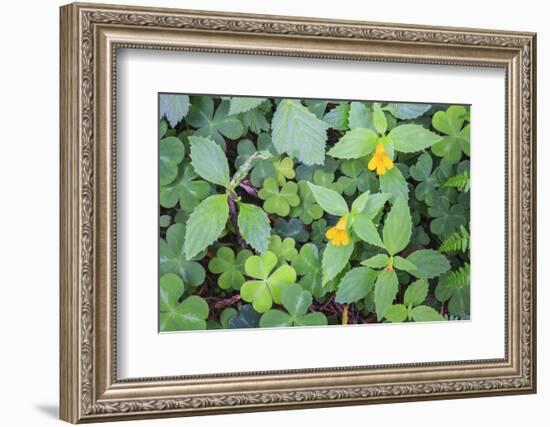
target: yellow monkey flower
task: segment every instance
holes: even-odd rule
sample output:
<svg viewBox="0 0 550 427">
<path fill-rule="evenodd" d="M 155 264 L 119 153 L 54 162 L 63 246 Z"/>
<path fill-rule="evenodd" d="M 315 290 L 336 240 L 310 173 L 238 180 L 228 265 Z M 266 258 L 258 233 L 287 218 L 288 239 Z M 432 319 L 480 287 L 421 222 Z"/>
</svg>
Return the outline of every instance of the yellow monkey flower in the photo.
<svg viewBox="0 0 550 427">
<path fill-rule="evenodd" d="M 375 148 L 375 152 L 372 157 L 368 164 L 368 169 L 375 170 L 378 175 L 385 175 L 386 171 L 392 169 L 394 165 L 392 161 L 388 156 L 385 150 L 383 143 L 378 143 Z"/>
<path fill-rule="evenodd" d="M 347 225 L 347 215 L 342 217 L 341 217 L 335 226 L 330 228 L 325 234 L 327 238 L 331 241 L 334 246 L 338 246 L 342 245 L 344 246 L 348 245 L 350 241 L 349 236 L 346 229 Z"/>
</svg>

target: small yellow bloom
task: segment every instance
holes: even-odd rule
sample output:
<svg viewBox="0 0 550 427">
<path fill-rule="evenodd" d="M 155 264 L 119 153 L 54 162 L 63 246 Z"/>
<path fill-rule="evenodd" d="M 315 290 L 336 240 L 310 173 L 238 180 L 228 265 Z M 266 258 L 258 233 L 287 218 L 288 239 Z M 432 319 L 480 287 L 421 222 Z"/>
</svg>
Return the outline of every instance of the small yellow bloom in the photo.
<svg viewBox="0 0 550 427">
<path fill-rule="evenodd" d="M 328 230 L 325 235 L 331 241 L 334 246 L 338 246 L 342 245 L 345 246 L 349 244 L 349 236 L 346 230 L 347 222 L 347 215 L 342 217 L 341 217 L 336 225 Z"/>
<path fill-rule="evenodd" d="M 372 157 L 368 164 L 368 169 L 372 170 L 376 170 L 377 175 L 385 175 L 386 171 L 392 169 L 394 165 L 392 161 L 388 156 L 382 143 L 378 143 L 375 148 L 375 152 Z"/>
</svg>

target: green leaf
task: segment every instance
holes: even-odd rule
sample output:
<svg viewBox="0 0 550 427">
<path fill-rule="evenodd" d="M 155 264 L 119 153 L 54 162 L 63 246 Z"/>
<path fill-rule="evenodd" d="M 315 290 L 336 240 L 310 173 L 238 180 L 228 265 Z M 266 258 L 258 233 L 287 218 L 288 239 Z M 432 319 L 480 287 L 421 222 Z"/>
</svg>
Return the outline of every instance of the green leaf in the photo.
<svg viewBox="0 0 550 427">
<path fill-rule="evenodd" d="M 231 97 L 229 110 L 228 114 L 229 116 L 237 114 L 246 112 L 252 109 L 257 107 L 265 101 L 266 101 L 266 98 L 244 97 Z"/>
<path fill-rule="evenodd" d="M 236 257 L 234 251 L 228 247 L 222 247 L 218 249 L 215 257 L 209 262 L 208 267 L 211 272 L 215 274 L 221 274 L 218 278 L 218 285 L 223 289 L 234 289 L 238 290 L 245 281 L 244 274 L 244 267 L 245 261 L 253 254 L 248 250 L 241 250 Z"/>
<path fill-rule="evenodd" d="M 227 195 L 214 195 L 207 198 L 198 205 L 191 214 L 186 224 L 185 247 L 185 254 L 187 259 L 190 259 L 213 243 L 223 231 L 227 222 L 229 215 L 229 211 Z"/>
<path fill-rule="evenodd" d="M 413 263 L 406 259 L 399 256 L 394 256 L 394 258 L 393 265 L 396 269 L 401 270 L 408 272 L 412 274 L 417 270 L 417 267 Z"/>
<path fill-rule="evenodd" d="M 361 102 L 351 102 L 349 112 L 349 129 L 364 128 L 373 128 L 374 126 L 372 122 L 372 114 L 369 114 L 369 111 L 365 104 Z"/>
<path fill-rule="evenodd" d="M 392 103 L 385 106 L 385 110 L 390 112 L 395 117 L 401 120 L 407 120 L 414 119 L 421 116 L 425 113 L 431 108 L 431 104 L 405 103 Z"/>
<path fill-rule="evenodd" d="M 159 281 L 160 288 L 159 299 L 159 307 L 160 311 L 168 311 L 176 307 L 179 298 L 183 295 L 184 289 L 184 284 L 180 277 L 173 273 L 169 273 L 162 276 Z"/>
<path fill-rule="evenodd" d="M 209 307 L 205 300 L 199 296 L 193 295 L 184 300 L 181 304 L 175 305 L 165 312 L 161 311 L 160 316 L 160 330 L 163 331 L 194 330 L 202 330 L 206 329 L 206 319 L 209 313 Z"/>
<path fill-rule="evenodd" d="M 292 261 L 298 253 L 295 247 L 295 240 L 290 237 L 285 238 L 282 240 L 280 236 L 276 235 L 271 235 L 269 242 L 268 250 L 275 254 L 278 259 L 278 263 L 281 264 L 286 261 Z"/>
<path fill-rule="evenodd" d="M 230 323 L 234 317 L 235 318 L 238 314 L 238 313 L 236 309 L 232 307 L 227 307 L 220 313 L 219 320 L 222 327 L 222 328 L 226 329 L 230 328 Z"/>
<path fill-rule="evenodd" d="M 318 185 L 313 184 L 308 182 L 309 187 L 315 199 L 320 206 L 328 213 L 332 215 L 338 216 L 342 216 L 348 213 L 348 209 L 347 204 L 344 198 L 335 191 Z"/>
<path fill-rule="evenodd" d="M 167 94 L 162 94 L 159 96 L 160 100 L 159 108 L 161 117 L 165 117 L 169 122 L 171 127 L 175 128 L 178 123 L 185 117 L 189 109 L 190 103 L 189 96 L 185 95 Z"/>
<path fill-rule="evenodd" d="M 312 243 L 307 243 L 300 248 L 300 253 L 292 259 L 291 265 L 296 271 L 297 275 L 302 276 L 298 283 L 305 289 L 311 292 L 316 298 L 320 298 L 325 294 L 326 290 L 322 285 L 322 274 L 321 259 L 319 255 L 319 251 L 316 245 Z"/>
<path fill-rule="evenodd" d="M 299 196 L 301 201 L 299 205 L 291 209 L 290 215 L 294 217 L 299 217 L 304 224 L 311 224 L 315 220 L 320 219 L 323 215 L 323 210 L 317 203 L 308 185 L 307 181 L 303 180 L 298 181 Z"/>
<path fill-rule="evenodd" d="M 432 152 L 439 157 L 443 157 L 452 163 L 457 163 L 460 159 L 463 151 L 469 155 L 470 135 L 470 130 L 469 125 L 462 129 L 467 112 L 466 108 L 462 106 L 451 106 L 445 111 L 439 111 L 434 114 L 432 118 L 432 124 L 435 129 L 446 135 L 436 144 L 432 146 Z"/>
<path fill-rule="evenodd" d="M 233 140 L 237 139 L 243 135 L 244 131 L 243 125 L 237 115 L 229 115 L 230 102 L 226 101 L 221 102 L 214 115 L 214 102 L 211 96 L 197 96 L 191 98 L 191 106 L 186 119 L 189 124 L 197 129 L 194 135 L 210 138 L 223 148 L 225 147 L 225 142 L 224 137 Z"/>
<path fill-rule="evenodd" d="M 229 322 L 229 326 L 231 329 L 254 328 L 258 326 L 261 314 L 253 309 L 252 305 L 248 304 L 244 304 L 240 309 L 237 315 L 232 318 Z"/>
<path fill-rule="evenodd" d="M 260 320 L 260 327 L 264 328 L 283 327 L 287 327 L 292 326 L 293 322 L 292 317 L 288 314 L 280 310 L 269 310 L 263 314 Z"/>
<path fill-rule="evenodd" d="M 279 185 L 283 186 L 287 179 L 292 179 L 295 177 L 294 164 L 293 160 L 288 157 L 284 157 L 283 159 L 273 162 L 274 167 L 276 172 L 276 179 Z"/>
<path fill-rule="evenodd" d="M 196 173 L 209 182 L 228 188 L 230 186 L 229 167 L 226 156 L 222 149 L 214 142 L 207 138 L 195 136 L 190 136 L 189 139 L 191 146 L 191 161 Z"/>
<path fill-rule="evenodd" d="M 379 193 L 375 194 L 370 194 L 365 203 L 362 210 L 358 213 L 367 218 L 372 220 L 379 212 L 390 198 L 392 194 L 386 193 Z"/>
<path fill-rule="evenodd" d="M 383 193 L 387 193 L 391 194 L 391 200 L 393 201 L 400 196 L 402 196 L 408 199 L 408 192 L 409 190 L 406 181 L 398 167 L 393 167 L 391 170 L 387 170 L 385 174 L 379 176 L 380 184 L 380 188 Z"/>
<path fill-rule="evenodd" d="M 374 105 L 373 103 L 373 122 L 374 126 L 378 133 L 383 135 L 387 131 L 388 125 L 386 117 L 384 113 L 381 109 L 379 104 L 375 103 Z"/>
<path fill-rule="evenodd" d="M 308 309 L 312 303 L 312 296 L 310 292 L 306 290 L 302 289 L 302 287 L 297 284 L 291 284 L 286 287 L 282 293 L 281 300 L 283 306 L 293 318 L 300 316 L 306 313 Z"/>
<path fill-rule="evenodd" d="M 419 125 L 409 124 L 400 125 L 392 129 L 388 135 L 393 144 L 395 150 L 401 152 L 408 153 L 412 153 L 423 150 L 433 145 L 439 141 L 441 141 L 441 136 L 434 133 Z"/>
<path fill-rule="evenodd" d="M 260 208 L 251 204 L 239 202 L 238 226 L 240 233 L 244 240 L 254 248 L 258 252 L 265 252 L 267 249 L 271 231 L 269 219 L 266 213 Z"/>
<path fill-rule="evenodd" d="M 389 307 L 386 312 L 385 317 L 386 320 L 393 323 L 399 323 L 403 322 L 407 319 L 408 311 L 406 306 L 402 304 L 394 304 Z"/>
<path fill-rule="evenodd" d="M 324 326 L 328 324 L 328 320 L 325 315 L 321 312 L 312 312 L 314 313 L 309 313 L 299 317 L 295 318 L 294 322 L 294 326 Z"/>
<path fill-rule="evenodd" d="M 350 104 L 346 103 L 341 103 L 331 110 L 325 114 L 323 120 L 332 128 L 337 130 L 344 131 L 348 129 L 348 114 L 350 110 Z"/>
<path fill-rule="evenodd" d="M 380 247 L 384 249 L 386 248 L 380 237 L 379 233 L 376 227 L 373 223 L 372 220 L 365 216 L 361 215 L 357 215 L 353 222 L 353 229 L 356 235 L 362 240 L 372 245 Z"/>
<path fill-rule="evenodd" d="M 361 194 L 357 197 L 355 199 L 352 203 L 351 210 L 352 213 L 355 214 L 361 213 L 364 210 L 369 197 L 370 197 L 370 192 L 368 191 Z"/>
<path fill-rule="evenodd" d="M 328 152 L 327 154 L 335 158 L 350 159 L 357 159 L 365 156 L 371 153 L 374 149 L 376 145 L 378 137 L 374 131 L 370 129 L 360 128 L 356 128 L 347 132 L 340 139 Z"/>
<path fill-rule="evenodd" d="M 419 279 L 408 286 L 405 292 L 404 297 L 404 304 L 407 306 L 415 306 L 419 305 L 424 302 L 427 296 L 428 292 L 428 282 L 424 279 Z"/>
<path fill-rule="evenodd" d="M 325 156 L 325 147 L 327 136 L 327 126 L 325 122 L 319 119 L 297 100 L 283 99 L 279 104 L 272 120 L 272 136 L 273 142 L 279 153 L 286 153 L 296 158 L 306 165 L 319 164 L 323 164 Z"/>
<path fill-rule="evenodd" d="M 268 178 L 264 180 L 262 189 L 259 191 L 258 195 L 264 202 L 263 207 L 267 212 L 276 214 L 283 217 L 289 214 L 291 206 L 296 206 L 301 202 L 297 193 L 298 188 L 296 183 L 291 181 L 284 184 L 280 191 L 275 178 Z"/>
<path fill-rule="evenodd" d="M 390 260 L 389 256 L 385 254 L 377 254 L 368 259 L 361 262 L 362 265 L 373 268 L 378 269 L 383 268 L 387 266 Z"/>
<path fill-rule="evenodd" d="M 330 241 L 324 251 L 322 257 L 322 283 L 325 285 L 342 271 L 347 264 L 350 258 L 354 248 L 353 242 L 351 242 L 347 245 L 334 246 Z"/>
<path fill-rule="evenodd" d="M 383 239 L 384 245 L 391 257 L 392 256 L 404 249 L 407 245 L 409 243 L 412 232 L 412 221 L 409 208 L 406 199 L 400 195 L 396 200 L 393 206 L 387 216 L 384 224 L 383 233 Z"/>
<path fill-rule="evenodd" d="M 296 282 L 296 272 L 291 266 L 287 265 L 281 265 L 267 278 L 266 283 L 269 287 L 270 293 L 275 303 L 280 304 L 282 303 L 282 298 L 281 300 L 283 290 L 288 286 Z"/>
<path fill-rule="evenodd" d="M 407 260 L 413 263 L 417 268 L 417 270 L 410 273 L 419 278 L 428 279 L 438 276 L 446 272 L 450 269 L 450 264 L 446 257 L 437 251 L 430 249 L 423 249 L 414 252 L 407 257 Z"/>
<path fill-rule="evenodd" d="M 170 136 L 160 140 L 159 147 L 159 177 L 160 185 L 167 185 L 175 179 L 178 173 L 178 165 L 183 159 L 185 152 L 185 148 L 181 140 L 176 137 Z"/>
<path fill-rule="evenodd" d="M 329 101 L 314 99 L 310 99 L 308 100 L 304 100 L 305 104 L 308 108 L 317 118 L 322 119 Z"/>
<path fill-rule="evenodd" d="M 287 238 L 290 237 L 295 240 L 299 242 L 305 242 L 309 239 L 309 234 L 304 225 L 299 219 L 293 218 L 288 221 L 278 217 L 274 224 L 274 230 L 277 234 L 283 238 Z"/>
<path fill-rule="evenodd" d="M 444 319 L 439 313 L 432 308 L 428 306 L 422 305 L 412 308 L 412 317 L 415 322 L 426 322 L 439 321 L 443 321 Z"/>
<path fill-rule="evenodd" d="M 172 208 L 179 202 L 180 207 L 183 211 L 190 212 L 203 200 L 210 194 L 211 187 L 208 182 L 196 179 L 198 176 L 190 164 L 186 164 L 182 169 L 182 166 L 175 180 L 166 186 L 161 186 L 159 199 L 161 207 Z"/>
<path fill-rule="evenodd" d="M 245 271 L 247 275 L 254 278 L 263 280 L 267 279 L 267 278 L 277 263 L 277 257 L 272 251 L 267 251 L 259 256 L 253 256 L 247 259 L 245 263 Z"/>
<path fill-rule="evenodd" d="M 375 279 L 376 279 L 377 275 L 376 271 L 370 269 L 365 267 L 356 267 L 346 273 L 340 282 L 336 295 L 335 301 L 341 304 L 356 302 L 365 297 L 368 293 L 372 291 Z"/>
<path fill-rule="evenodd" d="M 448 198 L 444 196 L 438 198 L 436 203 L 432 206 L 428 208 L 428 213 L 434 218 L 430 224 L 430 231 L 435 234 L 443 238 L 450 236 L 454 231 L 467 224 L 466 211 L 462 205 L 458 204 L 451 206 Z"/>
<path fill-rule="evenodd" d="M 398 291 L 398 280 L 394 270 L 388 272 L 388 271 L 384 269 L 378 275 L 375 285 L 374 299 L 376 311 L 376 315 L 378 319 L 382 319 L 395 299 Z"/>
</svg>

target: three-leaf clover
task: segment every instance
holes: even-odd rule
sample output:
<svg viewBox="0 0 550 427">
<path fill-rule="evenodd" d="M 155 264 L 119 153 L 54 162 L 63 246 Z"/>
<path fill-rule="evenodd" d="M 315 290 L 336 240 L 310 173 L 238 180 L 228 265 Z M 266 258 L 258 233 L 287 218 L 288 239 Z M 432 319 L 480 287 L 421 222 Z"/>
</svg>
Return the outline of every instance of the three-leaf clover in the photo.
<svg viewBox="0 0 550 427">
<path fill-rule="evenodd" d="M 291 265 L 296 271 L 297 275 L 301 277 L 298 282 L 303 288 L 308 290 L 311 294 L 317 298 L 322 297 L 327 292 L 327 288 L 322 286 L 322 271 L 321 258 L 317 246 L 312 243 L 306 243 L 300 250 L 299 254 L 292 259 Z"/>
<path fill-rule="evenodd" d="M 299 220 L 295 218 L 292 218 L 288 221 L 279 217 L 274 224 L 274 229 L 277 234 L 283 238 L 290 237 L 299 242 L 306 242 L 309 236 L 309 234 L 306 229 L 303 223 Z"/>
<path fill-rule="evenodd" d="M 456 163 L 460 160 L 463 151 L 468 157 L 470 154 L 470 125 L 463 126 L 467 113 L 465 106 L 451 106 L 445 111 L 439 111 L 434 114 L 432 118 L 432 124 L 434 128 L 445 135 L 442 140 L 432 146 L 432 152 L 439 157 L 443 157 L 452 163 Z"/>
<path fill-rule="evenodd" d="M 252 256 L 247 259 L 245 263 L 245 269 L 246 275 L 255 279 L 244 282 L 240 290 L 240 295 L 244 301 L 251 302 L 255 310 L 260 313 L 264 313 L 270 309 L 273 303 L 281 304 L 282 300 L 282 293 L 284 288 L 296 281 L 296 272 L 292 267 L 286 264 L 282 265 L 273 271 L 278 261 L 277 257 L 272 251 L 267 251 L 258 256 Z"/>
<path fill-rule="evenodd" d="M 389 307 L 385 314 L 386 320 L 393 323 L 398 323 L 407 320 L 413 320 L 416 322 L 441 321 L 445 319 L 435 310 L 431 307 L 426 305 L 422 305 L 428 293 L 428 282 L 423 279 L 419 279 L 408 286 L 404 294 L 403 304 L 395 304 Z"/>
<path fill-rule="evenodd" d="M 180 170 L 175 180 L 166 186 L 161 186 L 160 191 L 160 206 L 167 208 L 173 208 L 178 202 L 182 210 L 190 212 L 203 200 L 210 194 L 211 188 L 210 184 L 205 181 L 196 179 L 198 176 L 190 164 L 185 164 Z"/>
<path fill-rule="evenodd" d="M 430 224 L 430 231 L 442 238 L 445 238 L 452 234 L 454 231 L 467 224 L 466 213 L 467 215 L 465 208 L 460 204 L 451 205 L 449 200 L 446 196 L 437 197 L 437 202 L 432 206 L 428 208 L 429 215 L 434 218 Z"/>
<path fill-rule="evenodd" d="M 308 309 L 312 303 L 312 296 L 310 292 L 303 289 L 297 284 L 289 284 L 283 291 L 281 297 L 281 303 L 287 312 L 274 309 L 269 310 L 263 314 L 260 320 L 260 327 L 267 327 L 302 326 L 316 326 L 327 325 L 328 322 L 326 317 L 323 313 L 317 312 L 306 314 Z"/>
<path fill-rule="evenodd" d="M 258 193 L 259 197 L 264 201 L 263 208 L 269 213 L 273 213 L 283 217 L 288 215 L 290 211 L 290 206 L 294 207 L 299 205 L 300 199 L 297 193 L 298 187 L 295 182 L 286 182 L 280 190 L 277 181 L 273 178 L 268 178 L 264 180 L 262 189 Z"/>
<path fill-rule="evenodd" d="M 306 181 L 300 180 L 298 184 L 300 203 L 299 205 L 291 209 L 290 215 L 294 217 L 299 217 L 303 224 L 311 224 L 313 220 L 316 220 L 321 218 L 323 214 L 323 210 L 317 203 Z"/>
<path fill-rule="evenodd" d="M 228 247 L 222 247 L 217 250 L 216 257 L 209 261 L 208 268 L 212 273 L 220 275 L 217 280 L 219 286 L 223 289 L 234 289 L 238 290 L 245 281 L 244 275 L 244 266 L 245 262 L 252 254 L 252 252 L 248 250 L 240 250 L 236 257 L 233 250 Z"/>
<path fill-rule="evenodd" d="M 206 320 L 209 313 L 209 309 L 208 305 L 204 299 L 195 295 L 190 296 L 180 303 L 179 300 L 184 292 L 184 284 L 180 277 L 172 273 L 163 275 L 160 279 L 160 297 L 159 301 L 160 321 L 160 331 L 166 331 L 189 330 L 202 330 L 206 329 Z"/>
<path fill-rule="evenodd" d="M 283 239 L 277 235 L 272 235 L 269 241 L 268 250 L 275 254 L 278 260 L 278 264 L 281 264 L 292 261 L 298 253 L 297 249 L 295 247 L 295 241 L 292 237 L 287 237 Z"/>
<path fill-rule="evenodd" d="M 165 185 L 169 184 L 177 177 L 178 171 L 178 164 L 182 161 L 185 154 L 185 148 L 182 141 L 178 138 L 174 136 L 169 136 L 160 140 L 159 145 L 159 177 L 160 185 Z"/>
</svg>

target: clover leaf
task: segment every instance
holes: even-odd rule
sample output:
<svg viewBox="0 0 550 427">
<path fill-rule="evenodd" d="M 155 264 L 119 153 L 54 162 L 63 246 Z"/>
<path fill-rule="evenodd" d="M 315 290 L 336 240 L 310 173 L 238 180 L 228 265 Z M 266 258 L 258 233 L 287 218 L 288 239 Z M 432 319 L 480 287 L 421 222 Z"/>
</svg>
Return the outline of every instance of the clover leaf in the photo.
<svg viewBox="0 0 550 427">
<path fill-rule="evenodd" d="M 160 259 L 160 264 L 159 268 L 161 276 L 168 273 L 177 273 L 184 282 L 186 286 L 195 287 L 199 286 L 204 282 L 206 273 L 202 265 L 195 261 L 187 261 L 184 252 L 185 230 L 185 225 L 176 223 L 170 226 L 167 230 L 166 235 L 166 239 L 160 239 L 159 245 Z"/>
<path fill-rule="evenodd" d="M 425 279 L 420 279 L 409 285 L 404 294 L 403 304 L 395 304 L 388 308 L 385 315 L 386 320 L 393 323 L 398 323 L 407 320 L 413 320 L 416 322 L 439 321 L 444 320 L 440 313 L 439 313 L 431 307 L 422 304 L 426 298 L 428 291 L 428 283 Z"/>
<path fill-rule="evenodd" d="M 309 234 L 306 229 L 304 225 L 299 219 L 293 218 L 288 221 L 278 217 L 274 224 L 274 228 L 276 233 L 283 238 L 290 237 L 299 242 L 304 242 L 308 240 Z"/>
<path fill-rule="evenodd" d="M 254 310 L 251 304 L 243 304 L 240 308 L 237 314 L 234 315 L 229 321 L 229 328 L 234 329 L 251 328 L 255 328 L 259 326 L 259 322 L 261 314 Z"/>
<path fill-rule="evenodd" d="M 441 238 L 446 238 L 456 230 L 467 224 L 466 211 L 462 205 L 458 204 L 451 206 L 449 199 L 444 196 L 438 198 L 437 203 L 427 209 L 429 214 L 433 219 L 430 224 L 430 231 L 435 234 L 436 234 Z"/>
<path fill-rule="evenodd" d="M 304 224 L 310 224 L 314 220 L 320 219 L 323 214 L 323 210 L 317 203 L 306 181 L 302 180 L 298 182 L 298 186 L 300 201 L 299 205 L 291 209 L 290 215 L 294 217 L 299 217 Z"/>
<path fill-rule="evenodd" d="M 278 264 L 284 263 L 288 261 L 290 262 L 298 253 L 295 247 L 295 241 L 292 237 L 287 237 L 282 240 L 280 236 L 276 235 L 272 235 L 269 242 L 268 250 L 276 255 L 278 260 Z"/>
<path fill-rule="evenodd" d="M 258 256 L 252 256 L 247 259 L 245 263 L 245 271 L 247 275 L 256 280 L 249 280 L 242 285 L 240 292 L 242 299 L 248 302 L 251 302 L 255 310 L 260 313 L 264 313 L 271 308 L 273 302 L 280 304 L 283 290 L 287 286 L 296 282 L 296 272 L 290 265 L 282 265 L 273 271 L 278 262 L 277 257 L 272 251 L 267 251 Z"/>
<path fill-rule="evenodd" d="M 298 187 L 295 182 L 288 182 L 284 184 L 280 190 L 275 179 L 273 178 L 268 178 L 264 180 L 262 189 L 259 191 L 258 196 L 264 201 L 263 208 L 269 213 L 274 213 L 280 216 L 287 216 L 290 211 L 290 207 L 298 206 L 300 199 L 297 193 Z"/>
<path fill-rule="evenodd" d="M 290 284 L 283 290 L 281 299 L 283 307 L 288 311 L 286 312 L 279 310 L 270 310 L 264 313 L 260 320 L 260 327 L 267 327 L 302 326 L 319 326 L 329 324 L 326 317 L 322 312 L 317 312 L 306 314 L 308 309 L 312 303 L 312 296 L 310 292 L 303 289 L 297 284 Z"/>
<path fill-rule="evenodd" d="M 191 98 L 191 105 L 186 119 L 189 124 L 197 129 L 193 135 L 207 137 L 212 139 L 223 148 L 225 148 L 225 142 L 224 137 L 233 140 L 237 139 L 242 136 L 244 129 L 243 125 L 237 115 L 229 115 L 230 102 L 226 101 L 222 101 L 214 113 L 214 101 L 212 97 L 206 96 L 197 96 Z"/>
<path fill-rule="evenodd" d="M 228 247 L 222 247 L 217 250 L 216 257 L 209 261 L 208 267 L 211 272 L 219 275 L 217 282 L 221 289 L 234 289 L 238 290 L 245 281 L 244 275 L 244 264 L 247 259 L 252 256 L 252 252 L 248 250 L 240 250 L 236 257 L 234 251 Z"/>
<path fill-rule="evenodd" d="M 291 266 L 295 269 L 298 276 L 302 276 L 298 282 L 304 289 L 308 290 L 311 294 L 317 298 L 319 298 L 325 295 L 328 289 L 322 286 L 322 273 L 321 258 L 317 246 L 312 243 L 307 243 L 300 248 L 300 253 L 292 259 Z"/>
<path fill-rule="evenodd" d="M 343 175 L 339 177 L 337 181 L 345 195 L 351 196 L 358 191 L 361 192 L 369 191 L 374 192 L 378 191 L 379 185 L 378 179 L 376 179 L 376 175 L 371 171 L 367 169 L 367 164 L 364 159 L 359 159 L 347 160 L 342 163 L 341 168 Z"/>
<path fill-rule="evenodd" d="M 159 145 L 159 177 L 160 185 L 166 185 L 172 182 L 176 177 L 178 173 L 178 165 L 183 159 L 185 152 L 185 148 L 182 142 L 178 137 L 170 136 L 160 140 Z"/>
<path fill-rule="evenodd" d="M 272 104 L 270 100 L 266 100 L 257 107 L 241 113 L 238 115 L 245 129 L 245 133 L 249 131 L 257 135 L 261 135 L 261 132 L 267 132 L 270 128 L 270 124 L 265 116 L 272 110 Z"/>
<path fill-rule="evenodd" d="M 320 186 L 330 189 L 338 193 L 342 193 L 343 189 L 343 185 L 335 180 L 335 174 L 332 172 L 327 172 L 323 170 L 319 169 L 314 172 L 313 177 L 313 183 Z"/>
<path fill-rule="evenodd" d="M 209 313 L 209 309 L 208 305 L 204 299 L 195 295 L 190 296 L 180 303 L 179 300 L 183 294 L 184 290 L 184 283 L 177 275 L 170 273 L 160 277 L 160 331 L 167 331 L 190 330 L 202 330 L 206 329 L 206 319 Z"/>
<path fill-rule="evenodd" d="M 432 124 L 435 129 L 445 135 L 441 141 L 434 144 L 431 149 L 435 155 L 446 158 L 450 163 L 456 163 L 460 160 L 463 151 L 468 157 L 470 153 L 470 125 L 463 126 L 468 110 L 463 106 L 451 106 L 445 111 L 439 111 L 434 114 L 432 118 Z"/>
<path fill-rule="evenodd" d="M 320 220 L 312 222 L 311 227 L 311 236 L 310 234 L 311 241 L 319 245 L 327 240 L 325 235 L 327 228 L 327 221 L 324 219 L 320 219 Z"/>
<path fill-rule="evenodd" d="M 293 160 L 289 157 L 285 157 L 280 160 L 276 160 L 273 164 L 276 172 L 276 179 L 279 186 L 283 186 L 287 179 L 292 179 L 295 177 L 294 164 Z"/>
<path fill-rule="evenodd" d="M 204 199 L 211 193 L 211 186 L 208 182 L 201 180 L 197 180 L 198 176 L 190 164 L 185 164 L 180 170 L 175 180 L 169 184 L 160 188 L 160 206 L 167 208 L 173 208 L 178 202 L 182 210 L 190 212 Z"/>
</svg>

